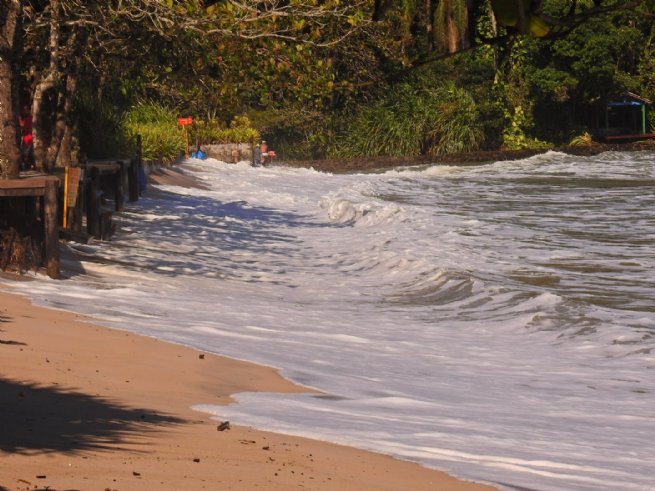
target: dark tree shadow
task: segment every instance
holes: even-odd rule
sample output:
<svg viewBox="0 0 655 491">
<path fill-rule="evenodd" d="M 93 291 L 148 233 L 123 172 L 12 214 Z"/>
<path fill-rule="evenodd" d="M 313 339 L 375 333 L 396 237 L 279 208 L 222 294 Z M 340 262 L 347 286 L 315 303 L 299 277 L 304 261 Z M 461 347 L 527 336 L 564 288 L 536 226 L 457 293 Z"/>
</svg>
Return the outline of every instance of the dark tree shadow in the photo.
<svg viewBox="0 0 655 491">
<path fill-rule="evenodd" d="M 4 344 L 14 346 L 26 346 L 26 344 L 18 341 L 13 341 L 10 339 L 4 339 L 0 338 L 0 344 Z M 5 314 L 0 314 L 0 325 L 4 322 L 11 322 L 11 317 Z M 0 329 L 0 332 L 5 332 L 4 329 Z M 2 489 L 0 489 L 0 491 L 2 491 Z"/>
<path fill-rule="evenodd" d="M 183 423 L 184 420 L 168 415 L 155 413 L 152 409 L 122 406 L 105 398 L 93 396 L 60 387 L 56 388 L 17 382 L 0 377 L 0 450 L 14 453 L 75 452 L 107 449 L 118 443 L 128 443 L 132 434 L 154 431 L 163 426 Z"/>
<path fill-rule="evenodd" d="M 26 343 L 10 340 L 6 340 L 0 339 L 0 344 L 4 345 L 25 346 L 26 344 Z"/>
<path fill-rule="evenodd" d="M 181 273 L 214 277 L 217 273 L 214 259 L 217 254 L 230 258 L 235 252 L 257 256 L 268 254 L 276 254 L 284 261 L 302 246 L 302 242 L 292 233 L 295 228 L 319 228 L 343 226 L 316 222 L 310 217 L 260 206 L 254 206 L 244 201 L 222 202 L 208 197 L 176 194 L 165 190 L 153 189 L 147 198 L 133 205 L 127 213 L 115 216 L 119 229 L 114 241 L 105 242 L 99 247 L 80 245 L 71 246 L 72 252 L 85 261 L 120 265 L 126 269 L 154 271 L 161 275 L 176 276 Z M 244 282 L 243 273 L 267 273 L 257 261 L 246 262 L 240 261 L 232 271 L 229 261 L 225 270 L 218 272 L 225 278 L 238 277 Z M 149 214 L 149 219 L 139 219 L 140 214 Z M 150 245 L 143 244 L 143 237 L 147 237 Z"/>
<path fill-rule="evenodd" d="M 11 340 L 7 340 L 0 338 L 0 345 L 17 345 L 22 346 L 27 345 L 24 343 Z M 3 323 L 7 323 L 11 321 L 10 317 L 4 314 L 0 314 L 0 324 Z M 0 329 L 0 333 L 5 331 L 2 329 Z M 0 491 L 2 491 L 1 487 Z"/>
</svg>

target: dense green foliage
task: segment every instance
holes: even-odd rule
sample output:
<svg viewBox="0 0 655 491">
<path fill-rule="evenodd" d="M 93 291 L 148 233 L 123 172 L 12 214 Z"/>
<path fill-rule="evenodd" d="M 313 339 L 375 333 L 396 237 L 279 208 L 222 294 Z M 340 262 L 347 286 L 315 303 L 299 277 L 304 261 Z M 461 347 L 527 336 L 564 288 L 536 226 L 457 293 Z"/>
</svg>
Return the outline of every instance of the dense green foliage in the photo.
<svg viewBox="0 0 655 491">
<path fill-rule="evenodd" d="M 655 4 L 650 0 L 537 0 L 528 3 L 511 0 L 472 2 L 465 0 L 338 0 L 274 2 L 262 0 L 207 1 L 133 0 L 18 0 L 0 4 L 0 18 L 18 21 L 16 43 L 6 48 L 13 62 L 0 68 L 17 70 L 12 88 L 15 106 L 31 103 L 37 160 L 43 168 L 66 164 L 59 150 L 66 135 L 91 157 L 118 156 L 131 152 L 136 134 L 142 134 L 146 157 L 172 160 L 182 151 L 186 130 L 191 144 L 267 139 L 282 158 L 396 155 L 434 155 L 478 149 L 518 148 L 587 141 L 600 124 L 606 102 L 629 91 L 655 101 Z M 177 117 L 192 117 L 195 123 L 184 131 L 176 124 Z"/>
<path fill-rule="evenodd" d="M 142 155 L 145 160 L 160 160 L 164 162 L 171 162 L 181 153 L 186 152 L 186 144 L 183 131 L 177 124 L 177 120 L 169 108 L 156 104 L 141 104 L 131 109 L 122 120 L 121 125 L 130 139 L 134 140 L 140 134 L 142 138 Z"/>
<path fill-rule="evenodd" d="M 261 132 L 284 157 L 332 157 L 433 155 L 487 148 L 541 148 L 572 141 L 585 142 L 596 127 L 605 101 L 629 91 L 655 101 L 655 63 L 652 56 L 655 27 L 652 8 L 641 6 L 642 10 L 622 11 L 589 19 L 564 36 L 545 39 L 510 37 L 506 42 L 465 51 L 450 59 L 423 63 L 450 42 L 454 50 L 466 48 L 467 13 L 460 2 L 440 3 L 433 13 L 436 19 L 451 14 L 458 18 L 459 30 L 436 23 L 441 29 L 428 35 L 424 2 L 405 1 L 387 8 L 385 21 L 353 32 L 339 43 L 326 46 L 274 37 L 247 39 L 223 37 L 217 43 L 187 39 L 187 43 L 163 43 L 157 56 L 166 60 L 163 71 L 155 72 L 152 64 L 138 70 L 130 95 L 160 101 L 196 118 L 191 140 L 203 142 L 257 141 Z M 503 27 L 480 18 L 479 32 L 493 36 L 507 35 Z M 256 129 L 235 130 L 232 120 L 247 115 Z M 565 6 L 562 0 L 544 2 L 544 10 L 553 16 Z M 164 143 L 180 132 L 161 130 L 161 136 L 149 136 Z"/>
<path fill-rule="evenodd" d="M 350 123 L 345 124 L 331 149 L 334 155 L 347 157 L 366 156 L 404 156 L 433 155 L 479 149 L 483 135 L 475 102 L 467 92 L 451 83 L 441 85 L 431 84 L 429 80 L 419 81 L 398 83 L 394 86 L 394 90 L 382 99 L 356 113 Z"/>
<path fill-rule="evenodd" d="M 241 143 L 246 143 L 255 144 L 260 138 L 260 132 L 252 127 L 249 118 L 244 116 L 234 117 L 229 127 L 224 127 L 220 120 L 214 119 L 196 119 L 190 127 L 189 133 L 190 139 L 195 145 L 214 144 Z"/>
<path fill-rule="evenodd" d="M 200 145 L 211 144 L 239 143 L 246 142 L 253 144 L 259 140 L 260 136 L 259 132 L 252 127 L 247 117 L 236 117 L 231 123 L 230 128 L 226 127 L 217 119 L 202 120 L 198 119 L 194 120 L 193 124 L 185 127 L 179 126 L 175 112 L 168 107 L 155 103 L 142 103 L 131 108 L 117 125 L 119 133 L 125 136 L 127 141 L 134 142 L 139 134 L 142 138 L 142 154 L 144 159 L 161 161 L 165 163 L 172 162 L 188 150 L 187 145 L 192 149 Z"/>
</svg>

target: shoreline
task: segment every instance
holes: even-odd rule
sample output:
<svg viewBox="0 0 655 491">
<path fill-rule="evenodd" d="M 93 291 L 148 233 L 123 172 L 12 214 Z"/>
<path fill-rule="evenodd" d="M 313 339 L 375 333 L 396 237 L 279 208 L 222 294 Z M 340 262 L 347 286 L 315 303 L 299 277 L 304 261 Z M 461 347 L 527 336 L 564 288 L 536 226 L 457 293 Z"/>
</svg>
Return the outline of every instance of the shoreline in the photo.
<svg viewBox="0 0 655 491">
<path fill-rule="evenodd" d="M 233 401 L 230 395 L 242 392 L 304 392 L 311 390 L 293 384 L 272 368 L 207 353 L 157 339 L 97 325 L 93 318 L 61 310 L 35 306 L 24 296 L 11 292 L 11 284 L 24 278 L 10 275 L 0 276 L 0 347 L 4 370 L 0 376 L 3 430 L 0 434 L 0 491 L 35 489 L 57 491 L 80 489 L 122 490 L 161 489 L 309 489 L 370 490 L 431 489 L 458 491 L 492 490 L 496 488 L 458 480 L 442 472 L 380 454 L 319 441 L 256 430 L 243 426 L 231 426 L 230 430 L 219 431 L 220 421 L 211 420 L 211 416 L 191 409 L 195 405 L 224 405 Z M 185 163 L 150 175 L 152 183 L 199 187 L 203 184 L 183 170 L 194 165 Z M 83 268 L 75 256 L 66 258 L 66 271 Z"/>
<path fill-rule="evenodd" d="M 6 429 L 0 437 L 0 491 L 42 489 L 57 491 L 77 489 L 143 490 L 216 489 L 266 489 L 367 490 L 434 489 L 458 491 L 490 491 L 496 488 L 455 479 L 445 473 L 387 456 L 345 446 L 231 425 L 229 429 L 220 430 L 221 423 L 190 407 L 197 404 L 225 405 L 232 402 L 231 395 L 240 392 L 305 392 L 309 390 L 288 381 L 273 369 L 94 324 L 91 318 L 65 311 L 31 305 L 28 299 L 11 291 L 5 278 L 0 285 L 0 347 L 4 367 L 0 379 L 0 416 Z"/>
<path fill-rule="evenodd" d="M 486 150 L 446 154 L 432 157 L 426 156 L 400 157 L 370 157 L 338 159 L 296 160 L 281 160 L 272 164 L 291 167 L 312 168 L 318 171 L 338 173 L 384 170 L 395 167 L 429 165 L 477 165 L 497 161 L 524 159 L 551 151 L 558 152 L 579 156 L 591 156 L 610 151 L 624 152 L 637 151 L 655 151 L 655 139 L 630 143 L 617 143 L 611 144 L 595 142 L 589 145 L 569 146 L 561 146 L 543 149 L 499 150 Z"/>
<path fill-rule="evenodd" d="M 443 472 L 371 452 L 325 442 L 235 426 L 219 432 L 220 422 L 190 408 L 197 404 L 225 405 L 232 402 L 231 395 L 242 391 L 303 392 L 309 390 L 287 381 L 273 369 L 94 324 L 91 318 L 65 311 L 33 306 L 26 297 L 13 293 L 4 278 L 0 287 L 0 346 L 3 362 L 0 389 L 4 403 L 0 408 L 0 416 L 6 429 L 0 437 L 0 491 L 47 489 L 54 491 L 78 489 L 142 490 L 217 489 L 266 489 L 365 490 L 436 489 L 447 491 L 490 491 L 496 488 L 453 478 Z"/>
</svg>

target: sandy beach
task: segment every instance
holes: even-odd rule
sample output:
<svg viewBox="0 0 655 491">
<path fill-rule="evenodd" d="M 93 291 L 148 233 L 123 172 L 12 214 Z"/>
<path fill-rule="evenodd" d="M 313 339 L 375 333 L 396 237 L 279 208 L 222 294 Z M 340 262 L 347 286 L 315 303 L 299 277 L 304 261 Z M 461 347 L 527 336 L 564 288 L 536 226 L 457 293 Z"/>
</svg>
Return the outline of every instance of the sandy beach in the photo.
<svg viewBox="0 0 655 491">
<path fill-rule="evenodd" d="M 0 490 L 147 490 L 211 489 L 416 490 L 427 489 L 473 491 L 493 488 L 460 481 L 445 474 L 385 456 L 336 445 L 230 425 L 229 429 L 222 429 L 221 423 L 189 408 L 196 403 L 228 404 L 231 394 L 244 391 L 290 392 L 307 390 L 285 380 L 272 369 L 94 325 L 87 318 L 67 312 L 33 306 L 28 300 L 0 289 L 0 345 L 2 364 L 0 417 L 3 429 L 0 438 Z"/>
</svg>

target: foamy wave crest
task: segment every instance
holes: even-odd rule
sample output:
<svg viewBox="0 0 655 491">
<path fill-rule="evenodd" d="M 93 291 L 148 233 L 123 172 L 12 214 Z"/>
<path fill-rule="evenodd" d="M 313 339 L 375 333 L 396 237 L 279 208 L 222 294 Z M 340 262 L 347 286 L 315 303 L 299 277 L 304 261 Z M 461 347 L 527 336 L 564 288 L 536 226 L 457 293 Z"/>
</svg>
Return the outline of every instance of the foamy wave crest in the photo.
<svg viewBox="0 0 655 491">
<path fill-rule="evenodd" d="M 490 165 L 485 165 L 473 168 L 473 172 L 478 171 L 486 172 L 492 170 L 497 171 L 501 170 L 510 172 L 515 171 L 528 171 L 549 164 L 561 164 L 576 161 L 576 158 L 561 152 L 553 151 L 548 151 L 543 153 L 538 154 L 518 160 L 501 160 L 494 162 Z"/>
<path fill-rule="evenodd" d="M 429 176 L 446 176 L 459 173 L 466 171 L 466 167 L 458 166 L 445 165 L 435 164 L 423 170 L 422 174 Z"/>
<path fill-rule="evenodd" d="M 321 203 L 321 207 L 326 209 L 328 216 L 331 221 L 343 224 L 366 226 L 372 226 L 392 222 L 401 210 L 397 205 L 385 205 L 378 207 L 373 206 L 369 203 L 354 203 L 346 199 L 338 199 L 326 200 Z"/>
<path fill-rule="evenodd" d="M 425 271 L 415 276 L 411 281 L 398 285 L 396 292 L 386 298 L 387 302 L 406 305 L 443 305 L 470 299 L 475 295 L 476 283 L 470 276 L 458 275 L 442 270 L 434 269 L 430 271 Z"/>
<path fill-rule="evenodd" d="M 365 226 L 375 226 L 394 222 L 401 213 L 402 209 L 399 205 L 377 200 L 377 191 L 370 182 L 358 183 L 325 196 L 320 200 L 320 207 L 326 210 L 330 221 L 342 224 Z"/>
</svg>

